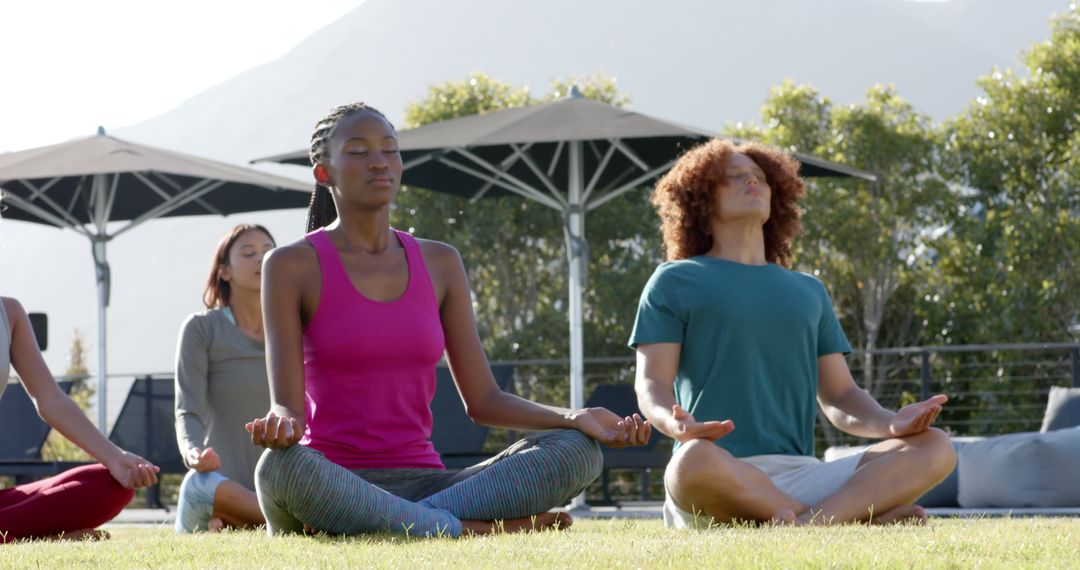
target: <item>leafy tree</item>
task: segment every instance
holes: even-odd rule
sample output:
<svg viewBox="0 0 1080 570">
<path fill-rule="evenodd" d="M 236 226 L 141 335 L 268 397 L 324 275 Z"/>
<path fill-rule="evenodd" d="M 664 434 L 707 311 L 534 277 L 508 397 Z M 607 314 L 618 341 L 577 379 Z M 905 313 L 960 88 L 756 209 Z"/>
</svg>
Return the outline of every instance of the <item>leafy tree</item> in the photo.
<svg viewBox="0 0 1080 570">
<path fill-rule="evenodd" d="M 491 359 L 558 358 L 567 354 L 567 261 L 560 213 L 519 197 L 486 198 L 472 202 L 465 198 L 405 187 L 393 213 L 395 226 L 415 230 L 418 235 L 451 243 L 462 253 L 474 292 L 480 333 Z M 656 217 L 642 192 L 630 192 L 604 206 L 587 219 L 589 250 L 588 284 L 584 306 L 586 355 L 624 354 L 640 289 L 659 258 Z M 454 81 L 431 86 L 423 99 L 409 103 L 404 126 L 413 127 L 435 121 L 544 102 L 565 96 L 576 85 L 582 95 L 616 105 L 628 105 L 628 98 L 619 94 L 613 80 L 601 75 L 555 79 L 544 96 L 533 99 L 525 88 L 512 87 L 479 72 L 462 81 Z"/>
<path fill-rule="evenodd" d="M 942 253 L 937 284 L 950 299 L 935 318 L 944 322 L 939 340 L 968 343 L 1011 341 L 1026 342 L 1077 340 L 1080 302 L 1076 294 L 1080 283 L 1077 261 L 1080 250 L 1080 89 L 1080 10 L 1075 6 L 1051 21 L 1052 33 L 1049 41 L 1034 45 L 1025 55 L 1026 73 L 996 69 L 977 81 L 984 92 L 949 124 L 944 155 L 947 166 L 963 184 L 964 196 L 954 228 Z M 945 339 L 944 330 L 953 331 Z"/>
</svg>

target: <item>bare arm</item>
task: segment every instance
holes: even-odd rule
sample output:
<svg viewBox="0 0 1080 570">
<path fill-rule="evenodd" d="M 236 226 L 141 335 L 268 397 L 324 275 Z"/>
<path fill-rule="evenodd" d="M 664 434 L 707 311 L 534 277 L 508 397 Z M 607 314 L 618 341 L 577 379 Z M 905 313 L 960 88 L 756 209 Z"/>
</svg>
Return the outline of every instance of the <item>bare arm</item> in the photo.
<svg viewBox="0 0 1080 570">
<path fill-rule="evenodd" d="M 861 388 L 854 382 L 842 354 L 835 353 L 818 357 L 819 375 L 818 402 L 829 421 L 840 430 L 859 437 L 874 438 L 886 438 L 914 434 L 928 429 L 940 412 L 941 406 L 948 398 L 943 395 L 937 395 L 925 401 L 909 405 L 895 413 L 885 409 L 866 391 Z"/>
<path fill-rule="evenodd" d="M 658 430 L 672 438 L 677 437 L 673 409 L 676 405 L 673 388 L 678 367 L 681 345 L 676 343 L 639 344 L 637 352 L 635 386 L 639 407 L 644 415 Z"/>
<path fill-rule="evenodd" d="M 264 260 L 261 291 L 266 345 L 266 355 L 271 401 L 271 408 L 265 418 L 257 419 L 247 425 L 255 444 L 275 448 L 289 447 L 299 441 L 305 429 L 305 392 L 302 339 L 302 307 L 305 270 L 310 256 L 300 246 L 290 246 L 273 250 Z"/>
<path fill-rule="evenodd" d="M 157 467 L 144 459 L 124 451 L 107 439 L 89 420 L 81 409 L 59 387 L 44 361 L 37 345 L 28 316 L 17 300 L 3 297 L 2 301 L 12 326 L 11 361 L 39 414 L 45 422 L 106 466 L 117 481 L 128 487 L 143 487 L 155 484 Z"/>
<path fill-rule="evenodd" d="M 433 244 L 428 247 L 429 265 L 437 271 L 444 290 L 440 306 L 440 316 L 446 340 L 446 349 L 451 371 L 468 414 L 477 424 L 524 429 L 576 428 L 610 446 L 641 445 L 648 441 L 650 426 L 639 417 L 620 418 L 604 408 L 573 410 L 536 403 L 505 392 L 498 387 L 492 375 L 478 335 L 472 306 L 471 291 L 462 261 L 457 251 L 444 244 Z"/>
<path fill-rule="evenodd" d="M 735 428 L 731 420 L 698 422 L 677 404 L 674 395 L 674 384 L 679 364 L 681 345 L 677 343 L 652 343 L 638 345 L 635 387 L 640 409 L 647 419 L 663 433 L 679 441 L 701 438 L 715 440 L 727 435 Z"/>
</svg>

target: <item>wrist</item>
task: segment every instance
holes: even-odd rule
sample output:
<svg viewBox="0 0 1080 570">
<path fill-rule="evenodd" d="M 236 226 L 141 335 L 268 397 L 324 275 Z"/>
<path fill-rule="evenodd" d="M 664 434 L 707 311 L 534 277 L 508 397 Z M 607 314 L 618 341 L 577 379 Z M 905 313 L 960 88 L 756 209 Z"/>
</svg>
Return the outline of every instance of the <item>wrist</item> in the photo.
<svg viewBox="0 0 1080 570">
<path fill-rule="evenodd" d="M 685 441 L 684 430 L 682 428 L 683 421 L 677 420 L 672 414 L 666 414 L 660 418 L 661 420 L 661 426 L 654 426 L 659 428 L 664 433 L 674 439 L 681 442 Z"/>
<path fill-rule="evenodd" d="M 578 409 L 568 409 L 562 414 L 563 422 L 562 428 L 567 429 L 580 429 L 581 417 L 587 412 L 587 408 L 582 408 Z"/>
<path fill-rule="evenodd" d="M 883 425 L 880 430 L 883 438 L 897 437 L 899 431 L 896 426 L 896 413 L 891 412 L 888 417 L 884 419 Z"/>
<path fill-rule="evenodd" d="M 110 466 L 118 462 L 123 458 L 125 451 L 117 447 L 113 446 L 115 448 L 108 450 L 104 457 L 99 458 L 99 459 L 103 465 Z"/>
</svg>

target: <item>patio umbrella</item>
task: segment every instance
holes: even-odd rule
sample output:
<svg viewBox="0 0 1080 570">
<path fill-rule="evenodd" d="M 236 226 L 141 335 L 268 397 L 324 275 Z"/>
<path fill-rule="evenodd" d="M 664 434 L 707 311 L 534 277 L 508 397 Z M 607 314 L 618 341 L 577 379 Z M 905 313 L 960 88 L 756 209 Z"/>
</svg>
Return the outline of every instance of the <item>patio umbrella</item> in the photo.
<svg viewBox="0 0 1080 570">
<path fill-rule="evenodd" d="M 641 188 L 670 169 L 685 149 L 719 134 L 714 132 L 644 115 L 585 98 L 574 88 L 567 98 L 548 103 L 447 120 L 399 132 L 399 145 L 405 165 L 404 180 L 411 186 L 478 199 L 513 194 L 542 204 L 561 213 L 569 265 L 569 307 L 571 407 L 583 407 L 583 327 L 582 304 L 587 245 L 585 234 L 585 215 L 630 190 Z M 846 176 L 874 180 L 871 173 L 797 153 L 803 176 Z M 309 165 L 307 149 L 255 160 Z"/>
<path fill-rule="evenodd" d="M 124 141 L 108 135 L 100 127 L 97 135 L 58 144 L 0 155 L 0 217 L 44 224 L 73 230 L 90 240 L 95 265 L 98 294 L 98 429 L 106 430 L 106 308 L 109 304 L 110 274 L 105 245 L 116 237 L 150 220 L 161 217 L 214 214 L 221 215 L 250 211 L 304 207 L 309 200 L 310 186 L 290 179 L 189 155 Z M 125 225 L 110 232 L 108 223 L 125 221 Z"/>
</svg>

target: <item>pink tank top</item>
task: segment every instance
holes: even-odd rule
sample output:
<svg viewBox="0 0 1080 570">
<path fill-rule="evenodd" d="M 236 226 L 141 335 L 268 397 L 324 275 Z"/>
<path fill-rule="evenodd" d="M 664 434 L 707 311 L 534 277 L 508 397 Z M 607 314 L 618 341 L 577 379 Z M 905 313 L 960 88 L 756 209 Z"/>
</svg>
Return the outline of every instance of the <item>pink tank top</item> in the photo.
<svg viewBox="0 0 1080 570">
<path fill-rule="evenodd" d="M 431 402 L 436 391 L 435 368 L 444 351 L 445 343 L 437 301 L 419 246 L 409 233 L 392 230 L 405 250 L 409 274 L 406 292 L 396 300 L 382 303 L 365 297 L 352 285 L 337 250 L 322 228 L 305 235 L 317 252 L 323 278 L 319 304 L 303 335 L 307 429 L 300 443 L 324 453 L 331 461 L 346 468 L 445 468 L 430 441 L 432 426 Z"/>
</svg>

